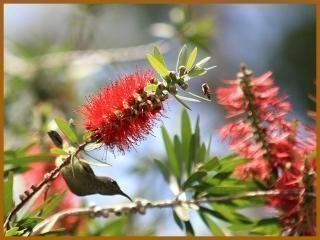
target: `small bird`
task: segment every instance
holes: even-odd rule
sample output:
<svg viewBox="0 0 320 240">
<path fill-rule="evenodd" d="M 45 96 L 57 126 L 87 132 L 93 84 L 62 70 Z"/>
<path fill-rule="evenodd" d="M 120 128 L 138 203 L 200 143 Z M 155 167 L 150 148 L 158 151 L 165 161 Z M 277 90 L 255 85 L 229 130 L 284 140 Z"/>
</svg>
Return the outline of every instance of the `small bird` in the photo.
<svg viewBox="0 0 320 240">
<path fill-rule="evenodd" d="M 64 179 L 70 190 L 75 194 L 79 196 L 84 196 L 93 194 L 110 195 L 121 195 L 127 198 L 131 201 L 133 200 L 121 190 L 116 181 L 109 177 L 96 176 L 89 164 L 81 161 L 77 158 L 75 156 L 71 163 L 61 169 L 61 172 Z"/>
</svg>

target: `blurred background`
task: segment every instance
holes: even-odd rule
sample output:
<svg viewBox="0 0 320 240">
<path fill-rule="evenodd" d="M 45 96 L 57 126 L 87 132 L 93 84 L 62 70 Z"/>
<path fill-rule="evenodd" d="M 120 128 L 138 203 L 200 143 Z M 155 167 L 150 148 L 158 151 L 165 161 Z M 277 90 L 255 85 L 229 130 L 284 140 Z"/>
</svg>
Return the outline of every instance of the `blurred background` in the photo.
<svg viewBox="0 0 320 240">
<path fill-rule="evenodd" d="M 218 66 L 204 76 L 190 83 L 190 91 L 201 95 L 201 84 L 206 82 L 214 89 L 220 85 L 222 80 L 234 79 L 241 62 L 245 63 L 257 76 L 269 70 L 273 71 L 276 84 L 280 86 L 282 95 L 288 95 L 293 107 L 292 117 L 313 125 L 313 120 L 306 115 L 307 111 L 315 109 L 314 103 L 307 96 L 315 94 L 315 7 L 311 5 L 231 5 L 78 5 L 42 4 L 18 5 L 5 5 L 5 81 L 4 86 L 5 108 L 5 150 L 25 146 L 33 142 L 44 144 L 49 141 L 45 133 L 52 125 L 51 119 L 59 116 L 65 119 L 73 118 L 75 122 L 79 122 L 74 110 L 83 103 L 86 97 L 100 89 L 111 80 L 115 80 L 122 74 L 134 72 L 136 68 L 149 69 L 145 56 L 156 43 L 164 54 L 169 68 L 174 69 L 177 56 L 182 45 L 197 46 L 200 50 L 200 57 L 212 56 L 211 65 Z M 159 199 L 171 199 L 173 195 L 158 172 L 153 165 L 153 159 L 166 157 L 160 130 L 162 124 L 173 134 L 178 132 L 180 125 L 177 114 L 181 112 L 181 105 L 173 101 L 169 101 L 164 119 L 154 128 L 153 136 L 149 136 L 134 149 L 124 155 L 117 153 L 96 152 L 114 166 L 110 168 L 93 167 L 97 175 L 106 175 L 116 179 L 121 188 L 133 198 Z M 94 224 L 118 227 L 100 234 L 154 235 L 184 235 L 175 224 L 170 210 L 159 210 L 155 209 L 147 212 L 145 216 L 138 215 L 110 220 L 100 219 Z M 228 147 L 217 137 L 217 131 L 224 123 L 224 111 L 214 102 L 189 103 L 193 110 L 189 114 L 194 123 L 199 114 L 202 137 L 207 142 L 212 135 L 212 154 L 220 156 L 229 153 Z M 109 197 L 94 195 L 80 199 L 86 203 L 93 202 L 99 205 L 106 205 L 128 201 L 121 197 Z M 206 235 L 210 234 L 195 217 L 192 221 L 197 235 Z M 24 189 L 24 180 L 22 177 L 16 185 L 17 194 Z"/>
</svg>

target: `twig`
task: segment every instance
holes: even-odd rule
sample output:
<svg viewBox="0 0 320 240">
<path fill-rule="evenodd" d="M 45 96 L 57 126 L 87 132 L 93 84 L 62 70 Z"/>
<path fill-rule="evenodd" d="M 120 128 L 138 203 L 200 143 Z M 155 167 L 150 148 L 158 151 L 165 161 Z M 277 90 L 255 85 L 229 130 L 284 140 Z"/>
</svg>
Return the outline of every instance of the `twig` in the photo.
<svg viewBox="0 0 320 240">
<path fill-rule="evenodd" d="M 232 195 L 224 196 L 220 196 L 205 198 L 195 199 L 183 201 L 178 199 L 157 201 L 141 200 L 137 200 L 132 203 L 120 205 L 116 205 L 112 207 L 106 207 L 100 208 L 95 206 L 86 208 L 77 208 L 61 211 L 47 218 L 34 227 L 32 235 L 37 235 L 52 229 L 56 222 L 60 220 L 69 216 L 79 216 L 84 215 L 92 217 L 102 217 L 107 218 L 111 216 L 119 216 L 123 214 L 132 214 L 136 213 L 145 214 L 146 209 L 157 208 L 174 208 L 180 206 L 198 206 L 204 203 L 215 202 L 220 202 L 237 199 L 243 198 L 247 198 L 267 196 L 275 196 L 284 194 L 286 195 L 288 194 L 299 195 L 300 191 L 291 190 L 285 191 L 271 190 L 269 191 L 258 191 Z M 315 193 L 304 193 L 315 198 Z"/>
<path fill-rule="evenodd" d="M 70 157 L 67 157 L 62 164 L 51 171 L 49 173 L 45 174 L 43 180 L 37 185 L 36 186 L 32 185 L 30 189 L 32 190 L 26 190 L 25 193 L 22 198 L 21 196 L 21 200 L 19 204 L 17 204 L 9 214 L 6 219 L 4 224 L 4 228 L 5 230 L 10 229 L 10 222 L 12 218 L 29 200 L 47 184 L 51 182 L 56 178 L 57 178 L 58 174 L 62 168 L 70 163 Z"/>
</svg>

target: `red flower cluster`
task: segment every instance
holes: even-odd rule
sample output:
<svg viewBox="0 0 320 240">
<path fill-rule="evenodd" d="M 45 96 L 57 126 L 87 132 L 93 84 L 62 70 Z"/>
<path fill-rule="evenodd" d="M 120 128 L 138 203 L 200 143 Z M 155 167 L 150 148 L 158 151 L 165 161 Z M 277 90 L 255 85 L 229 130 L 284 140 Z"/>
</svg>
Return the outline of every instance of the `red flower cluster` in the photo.
<svg viewBox="0 0 320 240">
<path fill-rule="evenodd" d="M 150 71 L 145 72 L 137 71 L 136 73 L 122 77 L 117 81 L 106 87 L 94 96 L 90 97 L 89 99 L 78 111 L 84 120 L 84 125 L 87 130 L 92 133 L 93 138 L 100 142 L 102 142 L 112 149 L 116 148 L 123 151 L 134 145 L 137 141 L 142 139 L 145 135 L 150 133 L 155 120 L 160 116 L 160 113 L 163 108 L 161 100 L 155 95 L 148 95 L 143 89 L 155 80 L 154 73 Z"/>
<path fill-rule="evenodd" d="M 257 78 L 252 77 L 252 72 L 244 68 L 238 75 L 238 80 L 226 81 L 229 86 L 225 88 L 220 88 L 216 91 L 218 102 L 226 108 L 228 112 L 227 118 L 232 118 L 237 117 L 237 119 L 223 127 L 220 132 L 221 138 L 229 140 L 231 149 L 241 156 L 250 160 L 249 162 L 235 169 L 235 175 L 244 179 L 251 177 L 259 179 L 265 182 L 269 188 L 287 191 L 291 189 L 298 192 L 299 195 L 282 195 L 268 199 L 270 204 L 283 212 L 281 219 L 283 224 L 283 228 L 288 234 L 297 233 L 302 235 L 311 234 L 315 234 L 315 222 L 310 220 L 314 219 L 314 215 L 309 213 L 315 210 L 315 205 L 306 204 L 304 192 L 314 186 L 314 179 L 307 184 L 304 180 L 306 175 L 314 174 L 314 165 L 313 161 L 307 171 L 305 167 L 306 162 L 305 159 L 316 150 L 315 132 L 310 127 L 301 132 L 297 121 L 289 122 L 286 118 L 291 109 L 291 104 L 285 101 L 286 97 L 278 97 L 279 88 L 275 86 L 270 71 Z M 307 222 L 311 226 L 307 228 L 301 226 Z M 307 208 L 309 215 L 305 214 Z"/>
</svg>

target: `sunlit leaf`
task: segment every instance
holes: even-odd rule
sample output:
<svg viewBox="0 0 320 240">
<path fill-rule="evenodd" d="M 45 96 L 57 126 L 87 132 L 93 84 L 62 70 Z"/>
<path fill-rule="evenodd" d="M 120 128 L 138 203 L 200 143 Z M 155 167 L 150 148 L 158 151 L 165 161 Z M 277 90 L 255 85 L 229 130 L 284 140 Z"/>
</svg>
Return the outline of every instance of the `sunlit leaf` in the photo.
<svg viewBox="0 0 320 240">
<path fill-rule="evenodd" d="M 73 143 L 75 144 L 78 141 L 77 136 L 70 126 L 67 122 L 59 118 L 55 118 L 55 121 L 58 127 L 65 136 L 67 138 Z"/>
<path fill-rule="evenodd" d="M 58 148 L 53 148 L 51 149 L 50 150 L 51 155 L 52 154 L 59 155 L 69 155 L 67 152 L 62 149 Z"/>
<path fill-rule="evenodd" d="M 195 61 L 197 54 L 197 47 L 195 47 L 189 56 L 188 61 L 187 59 L 186 70 L 189 71 L 191 69 Z"/>
<path fill-rule="evenodd" d="M 179 67 L 182 66 L 186 66 L 187 62 L 187 47 L 186 45 L 182 45 L 184 46 L 182 47 L 178 56 L 177 65 L 176 64 L 176 69 L 177 73 L 179 71 Z"/>
<path fill-rule="evenodd" d="M 23 234 L 25 232 L 24 228 L 23 230 L 19 230 L 19 227 L 14 227 L 5 232 L 5 237 L 15 236 L 19 236 Z"/>
<path fill-rule="evenodd" d="M 207 73 L 207 70 L 197 66 L 193 66 L 188 73 L 188 76 L 191 78 L 193 78 L 201 76 Z"/>
<path fill-rule="evenodd" d="M 144 89 L 144 91 L 148 92 L 146 93 L 155 92 L 158 86 L 157 84 L 148 84 Z"/>
<path fill-rule="evenodd" d="M 164 58 L 157 47 L 155 45 L 154 47 L 154 56 L 165 68 L 166 66 Z"/>
<path fill-rule="evenodd" d="M 212 57 L 207 57 L 205 58 L 204 58 L 198 62 L 197 61 L 196 66 L 201 67 L 207 63 L 211 58 Z"/>
<path fill-rule="evenodd" d="M 166 67 L 158 60 L 152 55 L 151 54 L 147 54 L 147 58 L 152 67 L 160 74 L 160 77 L 161 75 L 164 79 L 169 73 Z"/>
</svg>

